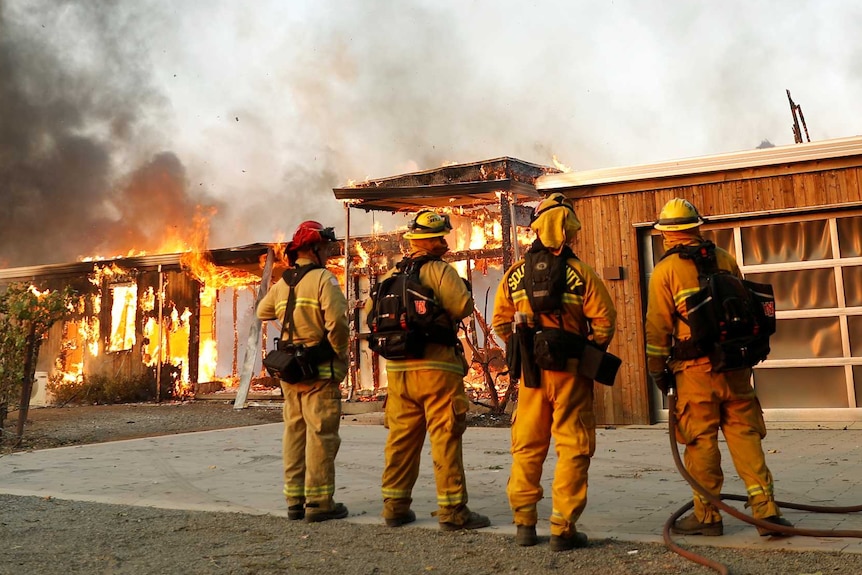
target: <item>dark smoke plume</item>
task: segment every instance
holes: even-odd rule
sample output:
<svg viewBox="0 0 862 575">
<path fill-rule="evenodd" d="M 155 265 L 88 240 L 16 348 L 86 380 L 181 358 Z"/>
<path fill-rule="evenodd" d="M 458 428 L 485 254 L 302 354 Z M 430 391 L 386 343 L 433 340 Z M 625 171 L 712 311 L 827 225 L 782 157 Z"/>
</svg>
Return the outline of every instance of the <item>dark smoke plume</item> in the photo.
<svg viewBox="0 0 862 575">
<path fill-rule="evenodd" d="M 149 87 L 134 48 L 133 34 L 146 34 L 133 11 L 135 3 L 0 2 L 0 268 L 70 262 L 86 256 L 117 256 L 133 250 L 151 252 L 160 248 L 164 235 L 191 225 L 198 203 L 213 204 L 207 199 L 190 197 L 183 163 L 171 152 L 154 153 L 153 129 L 142 120 L 157 118 L 161 100 Z"/>
</svg>

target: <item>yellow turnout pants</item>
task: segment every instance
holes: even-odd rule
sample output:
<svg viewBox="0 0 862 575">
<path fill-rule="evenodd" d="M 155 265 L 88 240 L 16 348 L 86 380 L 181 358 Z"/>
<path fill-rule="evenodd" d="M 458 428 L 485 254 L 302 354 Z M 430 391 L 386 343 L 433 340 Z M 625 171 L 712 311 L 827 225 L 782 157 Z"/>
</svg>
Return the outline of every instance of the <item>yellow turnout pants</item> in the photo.
<svg viewBox="0 0 862 575">
<path fill-rule="evenodd" d="M 730 454 L 738 474 L 745 483 L 749 502 L 754 517 L 759 518 L 781 515 L 774 501 L 772 476 L 766 464 L 761 441 L 767 435 L 760 404 L 750 383 L 750 368 L 723 373 L 712 373 L 709 364 L 691 365 L 676 375 L 678 397 L 676 407 L 677 426 L 676 440 L 685 446 L 684 460 L 687 471 L 710 493 L 718 496 L 722 490 L 723 478 L 718 440 L 718 429 L 722 430 Z M 699 521 L 708 523 L 720 521 L 720 512 L 694 491 L 694 514 Z"/>
<path fill-rule="evenodd" d="M 575 525 L 587 503 L 588 470 L 591 458 L 595 451 L 595 418 L 593 410 L 593 382 L 569 372 L 542 371 L 541 388 L 519 387 L 518 403 L 511 427 L 513 461 L 507 491 L 510 506 L 514 513 L 514 522 L 518 525 L 535 525 L 537 521 L 537 503 L 544 497 L 541 482 L 542 468 L 553 436 L 557 458 L 552 487 L 551 535 L 569 536 L 576 531 Z"/>
<path fill-rule="evenodd" d="M 383 518 L 393 518 L 406 515 L 412 502 L 412 489 L 419 475 L 420 457 L 427 429 L 430 440 L 436 486 L 438 510 L 437 517 L 440 522 L 458 522 L 465 514 L 465 506 L 468 501 L 462 455 L 462 437 L 466 427 L 466 416 L 469 405 L 464 389 L 462 376 L 454 372 L 438 370 L 388 371 L 388 395 L 384 412 L 389 430 L 385 451 L 385 465 L 382 478 Z"/>
<path fill-rule="evenodd" d="M 337 383 L 326 380 L 307 384 L 281 384 L 284 396 L 283 417 L 285 424 L 283 438 L 284 493 L 288 506 L 306 503 L 316 505 L 321 511 L 328 511 L 333 505 L 332 498 L 335 488 L 335 459 L 341 443 L 339 432 L 341 412 L 341 391 Z"/>
</svg>

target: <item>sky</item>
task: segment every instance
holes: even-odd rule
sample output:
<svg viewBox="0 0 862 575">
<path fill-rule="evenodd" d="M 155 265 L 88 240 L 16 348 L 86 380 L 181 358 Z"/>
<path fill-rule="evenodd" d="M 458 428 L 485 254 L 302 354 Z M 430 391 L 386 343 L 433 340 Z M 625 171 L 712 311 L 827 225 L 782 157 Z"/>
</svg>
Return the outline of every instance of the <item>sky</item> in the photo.
<svg viewBox="0 0 862 575">
<path fill-rule="evenodd" d="M 166 237 L 188 235 L 197 221 L 209 221 L 208 248 L 284 240 L 304 219 L 318 219 L 344 235 L 344 209 L 331 190 L 356 181 L 505 156 L 551 166 L 554 157 L 575 171 L 631 165 L 753 149 L 765 140 L 777 146 L 794 144 L 786 88 L 802 108 L 811 141 L 862 135 L 862 35 L 862 4 L 854 0 L 593 0 L 353 0 L 0 0 L 0 268 L 68 262 L 81 258 L 160 249 Z M 371 217 L 355 209 L 351 234 L 371 232 Z"/>
</svg>

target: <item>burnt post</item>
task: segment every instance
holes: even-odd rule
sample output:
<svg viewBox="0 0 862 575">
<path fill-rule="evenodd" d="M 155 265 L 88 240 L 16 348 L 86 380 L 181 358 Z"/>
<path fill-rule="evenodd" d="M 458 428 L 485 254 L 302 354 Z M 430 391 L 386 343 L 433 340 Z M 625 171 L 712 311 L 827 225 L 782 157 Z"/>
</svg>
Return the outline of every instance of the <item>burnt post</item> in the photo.
<svg viewBox="0 0 862 575">
<path fill-rule="evenodd" d="M 511 201 L 508 193 L 502 193 L 500 196 L 500 206 L 502 234 L 502 252 L 503 268 L 504 272 L 509 269 L 514 262 L 513 237 L 513 229 L 514 223 L 512 220 Z"/>
<path fill-rule="evenodd" d="M 353 284 L 352 291 L 354 295 L 351 336 L 351 343 L 349 355 L 350 385 L 349 395 L 352 399 L 357 389 L 362 389 L 359 380 L 358 366 L 361 355 L 361 343 L 359 335 L 361 328 L 361 314 L 362 306 L 358 296 L 360 289 L 360 273 L 356 273 L 352 279 Z"/>
<path fill-rule="evenodd" d="M 380 375 L 379 354 L 371 350 L 370 345 L 369 348 L 371 359 L 372 388 L 376 397 L 380 386 Z M 374 270 L 369 267 L 369 298 L 377 283 L 377 276 Z"/>
<path fill-rule="evenodd" d="M 242 365 L 238 389 L 234 403 L 235 410 L 244 408 L 248 395 L 255 361 L 258 353 L 257 346 L 261 339 L 262 320 L 255 319 L 250 327 Z M 275 257 L 272 247 L 268 248 L 260 283 L 254 305 L 255 310 L 270 288 L 272 272 Z"/>
<path fill-rule="evenodd" d="M 792 132 L 793 131 L 795 143 L 803 143 L 802 132 L 800 128 L 800 119 L 805 132 L 805 138 L 810 143 L 810 139 L 802 111 L 801 105 L 795 103 L 791 96 L 790 90 L 786 88 L 786 92 L 793 118 Z"/>
<path fill-rule="evenodd" d="M 194 391 L 199 381 L 200 347 L 201 319 L 200 315 L 201 306 L 200 291 L 205 286 L 199 281 L 194 281 L 198 289 L 193 290 L 191 295 L 194 312 L 189 319 L 189 350 L 188 354 L 189 370 L 189 383 Z"/>
</svg>

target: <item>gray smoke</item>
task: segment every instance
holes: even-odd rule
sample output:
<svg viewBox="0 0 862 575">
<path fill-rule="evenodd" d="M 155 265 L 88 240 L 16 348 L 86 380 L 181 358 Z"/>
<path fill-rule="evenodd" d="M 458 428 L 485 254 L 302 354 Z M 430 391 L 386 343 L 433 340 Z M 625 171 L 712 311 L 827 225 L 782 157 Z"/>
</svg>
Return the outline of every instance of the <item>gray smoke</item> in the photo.
<svg viewBox="0 0 862 575">
<path fill-rule="evenodd" d="M 314 218 L 343 232 L 344 210 L 330 190 L 357 181 L 507 156 L 548 166 L 554 156 L 575 170 L 631 165 L 747 149 L 766 136 L 777 145 L 792 144 L 785 87 L 804 105 L 812 138 L 843 137 L 860 131 L 852 111 L 862 89 L 857 70 L 859 43 L 834 43 L 833 38 L 852 38 L 862 19 L 862 9 L 849 0 L 827 14 L 816 2 L 800 0 L 791 11 L 781 2 L 670 3 L 653 0 L 515 2 L 324 0 L 238 2 L 229 0 L 0 0 L 0 267 L 66 261 L 88 255 L 115 255 L 130 249 L 153 251 L 164 234 L 190 225 L 198 206 L 219 208 L 211 221 L 210 248 L 287 238 L 300 221 Z M 368 233 L 371 225 L 356 218 L 351 235 Z"/>
<path fill-rule="evenodd" d="M 136 36 L 148 33 L 131 3 L 99 2 L 17 2 L 0 0 L 0 209 L 0 267 L 69 262 L 84 256 L 117 256 L 132 250 L 158 250 L 166 230 L 191 226 L 196 206 L 214 204 L 203 192 L 196 199 L 190 195 L 183 163 L 171 152 L 152 153 L 153 127 L 141 118 L 156 119 L 163 102 L 149 87 L 140 54 L 134 53 Z"/>
</svg>

